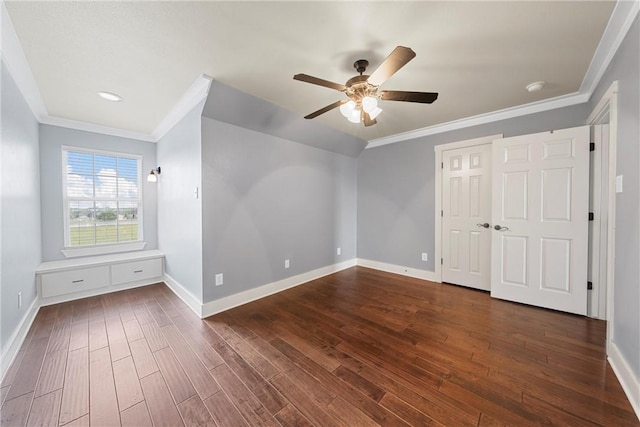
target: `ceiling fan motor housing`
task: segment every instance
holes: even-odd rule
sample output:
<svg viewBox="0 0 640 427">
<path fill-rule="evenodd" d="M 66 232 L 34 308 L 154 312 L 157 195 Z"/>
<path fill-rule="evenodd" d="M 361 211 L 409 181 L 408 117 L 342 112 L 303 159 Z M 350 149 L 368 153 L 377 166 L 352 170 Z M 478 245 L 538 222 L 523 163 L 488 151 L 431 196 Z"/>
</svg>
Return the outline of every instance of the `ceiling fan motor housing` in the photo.
<svg viewBox="0 0 640 427">
<path fill-rule="evenodd" d="M 367 96 L 374 97 L 378 97 L 377 92 L 378 87 L 372 85 L 368 83 L 369 75 L 359 75 L 361 76 L 356 76 L 350 79 L 346 82 L 346 95 L 358 105 L 358 109 L 360 109 L 360 105 L 362 98 Z"/>
<path fill-rule="evenodd" d="M 369 63 L 367 60 L 363 59 L 358 59 L 360 60 L 355 61 L 353 65 L 357 72 L 361 74 L 361 75 L 365 72 L 367 67 L 368 67 Z"/>
</svg>

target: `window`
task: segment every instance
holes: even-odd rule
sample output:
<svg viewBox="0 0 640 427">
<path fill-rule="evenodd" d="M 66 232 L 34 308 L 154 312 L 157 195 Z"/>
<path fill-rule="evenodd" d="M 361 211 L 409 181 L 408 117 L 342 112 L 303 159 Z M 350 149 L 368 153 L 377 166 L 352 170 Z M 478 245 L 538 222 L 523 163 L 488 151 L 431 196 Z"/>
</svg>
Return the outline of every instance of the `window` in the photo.
<svg viewBox="0 0 640 427">
<path fill-rule="evenodd" d="M 65 247 L 70 248 L 138 242 L 142 240 L 141 156 L 88 150 L 72 147 L 63 147 L 63 178 L 65 229 Z"/>
</svg>

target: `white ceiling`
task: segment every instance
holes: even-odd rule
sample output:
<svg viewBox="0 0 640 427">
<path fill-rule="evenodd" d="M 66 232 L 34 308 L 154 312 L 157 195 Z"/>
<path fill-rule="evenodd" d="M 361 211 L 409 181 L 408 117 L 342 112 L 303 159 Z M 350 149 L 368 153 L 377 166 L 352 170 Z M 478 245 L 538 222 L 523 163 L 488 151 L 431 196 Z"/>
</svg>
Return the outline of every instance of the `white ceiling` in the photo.
<svg viewBox="0 0 640 427">
<path fill-rule="evenodd" d="M 615 5 L 614 1 L 454 2 L 187 2 L 138 2 L 4 1 L 49 115 L 147 134 L 151 134 L 200 74 L 207 74 L 228 85 L 295 112 L 303 116 L 344 97 L 340 92 L 292 80 L 293 74 L 304 73 L 341 83 L 356 74 L 351 63 L 360 58 L 369 60 L 371 73 L 396 45 L 410 46 L 418 56 L 383 85 L 383 89 L 440 92 L 439 99 L 431 105 L 385 101 L 377 125 L 367 128 L 347 122 L 336 109 L 315 119 L 339 130 L 369 140 L 577 92 L 581 84 Z M 95 95 L 98 91 L 116 92 L 125 99 L 119 103 L 108 102 Z M 528 93 L 524 86 L 539 79 L 548 82 L 542 92 Z"/>
</svg>

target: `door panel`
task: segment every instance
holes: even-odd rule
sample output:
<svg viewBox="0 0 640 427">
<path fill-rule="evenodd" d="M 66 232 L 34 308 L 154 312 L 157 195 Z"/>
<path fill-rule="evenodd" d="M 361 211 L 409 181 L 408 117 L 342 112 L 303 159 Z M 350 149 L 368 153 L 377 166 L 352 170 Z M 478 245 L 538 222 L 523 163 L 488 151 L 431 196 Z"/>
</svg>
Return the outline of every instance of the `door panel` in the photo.
<svg viewBox="0 0 640 427">
<path fill-rule="evenodd" d="M 502 213 L 501 217 L 505 219 L 516 220 L 520 219 L 525 221 L 527 218 L 528 208 L 527 204 L 528 200 L 527 196 L 528 192 L 528 172 L 511 172 L 505 173 L 503 181 L 504 191 L 502 195 Z"/>
<path fill-rule="evenodd" d="M 492 296 L 513 301 L 580 314 L 586 314 L 587 292 L 589 168 L 589 128 L 585 126 L 557 131 L 496 140 L 493 144 L 493 196 L 492 223 L 500 227 L 492 230 Z"/>
<path fill-rule="evenodd" d="M 503 260 L 502 267 L 502 276 L 501 280 L 504 284 L 519 286 L 527 286 L 527 238 L 526 236 L 504 236 L 500 236 L 502 245 L 502 256 Z"/>
<path fill-rule="evenodd" d="M 470 147 L 443 151 L 442 158 L 443 176 L 442 211 L 442 281 L 486 290 L 490 290 L 491 270 L 491 230 L 477 225 L 491 222 L 491 143 Z"/>
</svg>

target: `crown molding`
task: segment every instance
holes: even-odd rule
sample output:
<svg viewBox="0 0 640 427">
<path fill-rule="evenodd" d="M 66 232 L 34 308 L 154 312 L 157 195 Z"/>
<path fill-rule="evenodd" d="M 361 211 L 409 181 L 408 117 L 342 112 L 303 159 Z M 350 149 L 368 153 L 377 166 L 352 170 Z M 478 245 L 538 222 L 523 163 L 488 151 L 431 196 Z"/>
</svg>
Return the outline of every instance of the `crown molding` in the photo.
<svg viewBox="0 0 640 427">
<path fill-rule="evenodd" d="M 159 141 L 167 133 L 199 103 L 207 97 L 213 78 L 205 74 L 201 74 L 189 88 L 173 108 L 151 134 L 154 142 Z"/>
<path fill-rule="evenodd" d="M 370 148 L 478 125 L 562 107 L 583 103 L 588 101 L 638 14 L 640 5 L 638 1 L 618 0 L 578 92 L 554 98 L 474 116 L 377 139 L 370 140 L 366 148 Z M 4 1 L 0 0 L 0 9 L 2 29 L 2 41 L 1 48 L 2 60 L 24 97 L 35 117 L 41 123 L 48 124 L 150 142 L 157 142 L 200 102 L 207 97 L 212 78 L 204 74 L 198 77 L 178 102 L 158 125 L 151 134 L 142 133 L 62 118 L 49 115 L 46 107 L 5 6 Z"/>
<path fill-rule="evenodd" d="M 73 129 L 97 133 L 131 139 L 148 142 L 156 142 L 152 135 L 123 129 L 104 126 L 91 123 L 53 116 L 48 115 L 38 120 L 42 124 L 58 126 Z"/>
<path fill-rule="evenodd" d="M 3 62 L 25 99 L 35 117 L 39 121 L 49 115 L 36 82 L 26 58 L 20 42 L 5 5 L 3 1 L 0 0 L 1 43 L 0 48 Z"/>
<path fill-rule="evenodd" d="M 97 133 L 149 142 L 157 142 L 200 102 L 207 97 L 212 78 L 204 74 L 198 77 L 172 109 L 158 125 L 151 134 L 149 134 L 105 126 L 49 115 L 46 107 L 7 10 L 4 1 L 0 0 L 0 9 L 2 33 L 1 53 L 3 62 L 39 123 L 58 126 Z"/>
<path fill-rule="evenodd" d="M 381 138 L 370 140 L 367 149 L 426 136 L 516 117 L 577 104 L 588 102 L 593 92 L 597 86 L 637 16 L 640 9 L 640 1 L 618 0 L 613 11 L 578 92 L 554 98 L 474 116 Z"/>
<path fill-rule="evenodd" d="M 578 104 L 584 103 L 589 100 L 590 94 L 582 94 L 576 93 L 561 96 L 554 98 L 531 103 L 465 118 L 427 127 L 381 138 L 370 140 L 366 148 L 367 149 L 422 137 L 446 132 L 517 117 Z"/>
<path fill-rule="evenodd" d="M 616 4 L 590 64 L 579 90 L 580 93 L 587 93 L 591 95 L 602 77 L 633 23 L 640 10 L 640 2 L 637 1 L 619 0 Z"/>
<path fill-rule="evenodd" d="M 183 118 L 201 101 L 206 98 L 211 84 L 212 78 L 204 74 L 199 76 L 169 113 L 165 117 L 151 134 L 144 133 L 79 121 L 54 116 L 46 115 L 38 120 L 41 123 L 108 135 L 138 140 L 148 142 L 157 142 Z"/>
</svg>

